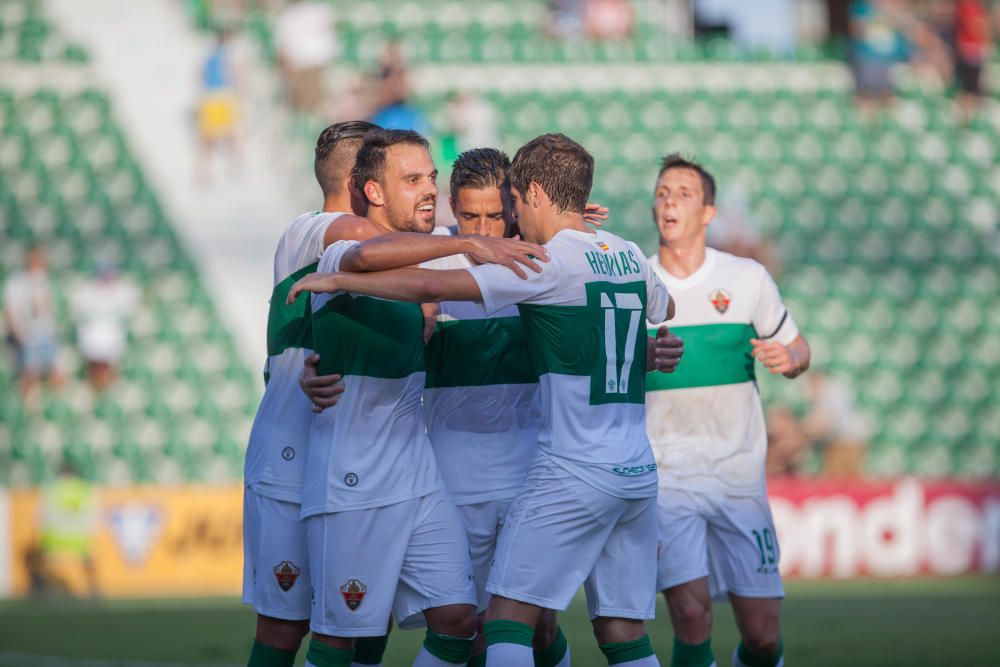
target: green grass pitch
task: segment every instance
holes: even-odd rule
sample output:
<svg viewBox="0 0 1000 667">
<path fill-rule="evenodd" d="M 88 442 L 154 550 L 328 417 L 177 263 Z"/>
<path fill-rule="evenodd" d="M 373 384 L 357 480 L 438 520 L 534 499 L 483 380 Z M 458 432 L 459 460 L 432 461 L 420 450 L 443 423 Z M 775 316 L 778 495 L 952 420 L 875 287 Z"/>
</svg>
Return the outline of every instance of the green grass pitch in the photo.
<svg viewBox="0 0 1000 667">
<path fill-rule="evenodd" d="M 1000 577 L 975 577 L 946 580 L 816 582 L 788 582 L 783 617 L 786 663 L 791 667 L 851 666 L 858 667 L 984 667 L 1000 664 Z M 0 601 L 0 665 L 14 667 L 80 665 L 90 667 L 155 667 L 156 663 L 201 664 L 231 667 L 244 666 L 254 626 L 253 613 L 233 599 L 131 601 L 48 600 Z M 606 665 L 593 640 L 582 595 L 560 620 L 570 640 L 573 666 L 581 667 Z M 720 667 L 728 666 L 737 635 L 729 606 L 721 603 L 717 607 L 713 645 Z M 384 664 L 388 667 L 409 666 L 422 638 L 422 632 L 393 632 Z M 661 599 L 657 619 L 648 625 L 661 665 L 669 665 L 672 635 Z"/>
</svg>

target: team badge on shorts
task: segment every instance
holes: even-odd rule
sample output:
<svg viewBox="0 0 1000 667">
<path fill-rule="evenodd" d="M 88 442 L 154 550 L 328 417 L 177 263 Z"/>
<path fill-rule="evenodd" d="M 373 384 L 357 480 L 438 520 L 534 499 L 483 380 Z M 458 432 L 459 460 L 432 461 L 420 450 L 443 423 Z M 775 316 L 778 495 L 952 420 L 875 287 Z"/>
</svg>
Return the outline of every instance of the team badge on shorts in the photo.
<svg viewBox="0 0 1000 667">
<path fill-rule="evenodd" d="M 290 590 L 295 583 L 300 573 L 300 568 L 290 561 L 285 560 L 274 566 L 273 570 L 279 586 L 284 592 Z"/>
<path fill-rule="evenodd" d="M 367 586 L 357 579 L 352 579 L 339 588 L 344 599 L 345 603 L 351 611 L 355 611 L 361 604 L 367 591 Z"/>
<path fill-rule="evenodd" d="M 290 461 L 294 459 L 295 455 L 295 450 L 290 446 L 284 448 L 281 453 L 282 457 L 285 461 Z"/>
<path fill-rule="evenodd" d="M 709 295 L 709 299 L 712 304 L 720 314 L 724 314 L 728 309 L 732 301 L 732 297 L 730 293 L 722 289 L 717 289 Z"/>
</svg>

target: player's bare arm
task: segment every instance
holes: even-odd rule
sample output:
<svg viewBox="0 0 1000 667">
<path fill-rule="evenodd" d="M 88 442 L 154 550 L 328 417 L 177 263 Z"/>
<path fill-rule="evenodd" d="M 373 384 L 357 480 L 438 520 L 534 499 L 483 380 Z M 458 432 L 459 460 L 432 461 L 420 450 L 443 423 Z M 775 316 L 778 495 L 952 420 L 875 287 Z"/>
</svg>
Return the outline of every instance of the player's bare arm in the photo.
<svg viewBox="0 0 1000 667">
<path fill-rule="evenodd" d="M 344 272 L 323 274 L 315 273 L 307 275 L 293 285 L 288 296 L 288 303 L 293 302 L 296 296 L 302 292 L 328 293 L 343 291 L 364 294 L 384 299 L 418 303 L 427 303 L 447 300 L 458 301 L 482 301 L 482 295 L 478 284 L 469 272 L 463 269 L 453 270 L 438 270 L 404 268 L 370 273 L 356 273 Z"/>
<path fill-rule="evenodd" d="M 324 235 L 324 248 L 338 241 L 349 240 L 363 241 L 391 232 L 392 230 L 381 227 L 364 217 L 349 214 L 341 216 L 329 224 Z"/>
<path fill-rule="evenodd" d="M 547 251 L 540 245 L 519 240 L 473 235 L 447 236 L 435 236 L 423 233 L 395 232 L 370 239 L 346 251 L 340 263 L 341 271 L 372 272 L 412 266 L 432 260 L 457 254 L 468 254 L 475 262 L 499 264 L 507 267 L 522 278 L 526 277 L 522 265 L 536 272 L 542 271 L 538 261 L 548 261 Z"/>
<path fill-rule="evenodd" d="M 658 329 L 656 337 L 647 337 L 647 357 L 646 372 L 658 371 L 666 373 L 674 372 L 679 364 L 683 355 L 683 340 L 671 332 L 665 324 Z"/>
<path fill-rule="evenodd" d="M 765 366 L 771 374 L 781 374 L 790 379 L 796 377 L 808 369 L 811 357 L 810 347 L 804 338 L 800 335 L 787 346 L 774 341 L 751 340 L 753 356 Z"/>
</svg>

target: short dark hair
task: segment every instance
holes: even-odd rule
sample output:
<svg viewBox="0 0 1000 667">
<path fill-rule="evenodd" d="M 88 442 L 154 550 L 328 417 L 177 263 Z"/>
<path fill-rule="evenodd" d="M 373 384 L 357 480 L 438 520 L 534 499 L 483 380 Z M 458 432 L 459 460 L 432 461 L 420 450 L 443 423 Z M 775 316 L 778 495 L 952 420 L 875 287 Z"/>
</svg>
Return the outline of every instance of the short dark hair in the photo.
<svg viewBox="0 0 1000 667">
<path fill-rule="evenodd" d="M 456 195 L 458 190 L 464 188 L 471 188 L 478 189 L 490 187 L 502 188 L 508 184 L 508 177 L 511 164 L 510 158 L 502 151 L 494 148 L 476 148 L 461 153 L 453 164 L 450 182 L 450 191 L 452 196 Z"/>
<path fill-rule="evenodd" d="M 700 178 L 703 190 L 703 204 L 708 205 L 715 205 L 716 185 L 714 177 L 700 164 L 693 159 L 689 159 L 684 157 L 678 153 L 672 153 L 662 158 L 657 180 L 668 170 L 677 169 L 687 169 L 696 172 Z"/>
<path fill-rule="evenodd" d="M 538 136 L 520 148 L 513 159 L 509 176 L 511 185 L 517 189 L 523 201 L 531 182 L 537 182 L 560 211 L 583 212 L 592 188 L 594 168 L 594 158 L 584 147 L 561 133 L 551 133 Z"/>
<path fill-rule="evenodd" d="M 353 170 L 355 182 L 366 202 L 370 203 L 364 191 L 364 187 L 367 182 L 373 180 L 381 184 L 384 175 L 386 152 L 391 146 L 403 144 L 421 146 L 429 150 L 429 142 L 417 132 L 410 130 L 391 130 L 379 128 L 368 133 L 365 137 L 362 145 L 357 154 Z"/>
<path fill-rule="evenodd" d="M 357 153 L 366 134 L 379 127 L 369 122 L 357 120 L 335 123 L 325 128 L 318 137 L 315 149 L 314 173 L 324 195 L 336 193 L 351 174 Z"/>
</svg>

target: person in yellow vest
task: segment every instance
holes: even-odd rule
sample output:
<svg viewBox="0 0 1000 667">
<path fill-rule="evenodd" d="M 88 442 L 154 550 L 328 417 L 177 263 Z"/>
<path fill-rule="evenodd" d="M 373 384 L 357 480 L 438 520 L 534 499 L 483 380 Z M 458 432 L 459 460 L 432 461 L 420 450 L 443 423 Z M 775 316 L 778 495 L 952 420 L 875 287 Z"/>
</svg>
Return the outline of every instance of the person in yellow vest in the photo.
<svg viewBox="0 0 1000 667">
<path fill-rule="evenodd" d="M 88 595 L 95 596 L 99 593 L 91 548 L 98 517 L 98 506 L 95 494 L 90 484 L 78 475 L 71 465 L 65 465 L 56 479 L 42 490 L 40 526 L 40 547 L 43 571 L 47 580 L 59 582 L 61 588 L 67 591 L 72 590 L 73 570 L 81 570 Z"/>
</svg>

